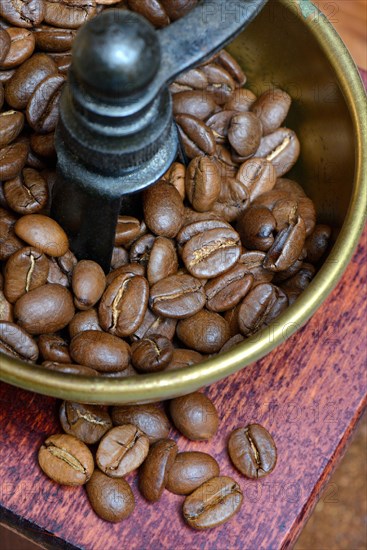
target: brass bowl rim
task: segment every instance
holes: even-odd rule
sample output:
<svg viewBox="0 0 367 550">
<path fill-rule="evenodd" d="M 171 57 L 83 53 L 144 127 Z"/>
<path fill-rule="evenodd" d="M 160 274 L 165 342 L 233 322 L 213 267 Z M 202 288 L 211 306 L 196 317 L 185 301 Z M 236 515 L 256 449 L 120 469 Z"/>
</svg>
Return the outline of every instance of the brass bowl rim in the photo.
<svg viewBox="0 0 367 550">
<path fill-rule="evenodd" d="M 329 256 L 310 285 L 297 300 L 276 322 L 228 352 L 209 359 L 199 364 L 173 371 L 120 379 L 84 377 L 45 370 L 41 367 L 25 363 L 7 356 L 0 354 L 0 380 L 22 388 L 58 398 L 82 402 L 110 404 L 118 404 L 159 400 L 194 391 L 233 373 L 259 359 L 283 342 L 307 321 L 335 287 L 347 266 L 357 245 L 365 223 L 367 202 L 367 122 L 366 118 L 367 104 L 365 92 L 358 69 L 341 39 L 327 18 L 308 0 L 297 4 L 292 0 L 278 0 L 307 25 L 321 47 L 336 74 L 353 122 L 356 138 L 356 167 L 352 194 L 347 214 L 338 237 Z"/>
</svg>

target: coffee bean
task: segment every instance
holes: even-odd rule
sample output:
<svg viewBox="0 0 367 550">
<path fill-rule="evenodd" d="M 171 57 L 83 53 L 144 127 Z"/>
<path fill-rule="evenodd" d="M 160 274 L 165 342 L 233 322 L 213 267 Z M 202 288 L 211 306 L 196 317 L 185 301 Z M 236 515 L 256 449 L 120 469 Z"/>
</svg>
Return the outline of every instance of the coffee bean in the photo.
<svg viewBox="0 0 367 550">
<path fill-rule="evenodd" d="M 66 341 L 62 337 L 55 334 L 43 334 L 39 336 L 38 343 L 40 353 L 44 361 L 56 362 L 70 364 L 71 362 L 71 358 L 69 352 L 69 347 Z"/>
<path fill-rule="evenodd" d="M 202 530 L 215 527 L 229 520 L 239 509 L 242 503 L 243 496 L 240 487 L 231 477 L 214 477 L 202 485 L 186 498 L 183 505 L 183 517 L 190 527 L 198 530 Z"/>
<path fill-rule="evenodd" d="M 171 20 L 174 21 L 182 17 L 188 13 L 192 9 L 198 4 L 198 0 L 176 0 L 173 4 L 171 0 L 159 0 Z"/>
<path fill-rule="evenodd" d="M 275 467 L 277 459 L 277 450 L 273 438 L 265 428 L 258 424 L 249 424 L 248 426 L 234 430 L 231 434 L 228 443 L 228 451 L 231 459 L 236 468 L 245 476 L 252 479 L 259 479 L 271 473 Z"/>
<path fill-rule="evenodd" d="M 165 369 L 171 361 L 173 354 L 173 346 L 169 339 L 163 336 L 156 335 L 152 335 L 148 338 L 145 338 L 133 344 L 131 349 L 132 353 L 132 362 L 137 371 L 142 373 L 157 372 Z"/>
<path fill-rule="evenodd" d="M 170 318 L 164 317 L 160 317 L 156 315 L 148 308 L 147 309 L 144 318 L 141 324 L 137 330 L 130 337 L 132 341 L 153 335 L 157 335 L 164 336 L 170 340 L 172 340 L 174 336 L 177 323 L 177 320 Z"/>
<path fill-rule="evenodd" d="M 214 135 L 211 129 L 201 120 L 191 115 L 182 114 L 180 115 L 176 115 L 175 119 L 178 126 L 179 136 L 186 155 L 190 160 L 200 155 L 214 155 L 216 148 L 216 144 Z"/>
<path fill-rule="evenodd" d="M 72 278 L 72 287 L 74 295 L 74 302 L 76 307 L 81 310 L 87 310 L 94 306 L 100 299 L 105 289 L 106 283 L 106 277 L 101 267 L 96 262 L 89 260 L 82 260 L 74 267 Z"/>
<path fill-rule="evenodd" d="M 145 276 L 145 269 L 143 265 L 136 263 L 130 263 L 113 270 L 107 275 L 106 280 L 107 286 L 111 284 L 115 279 L 121 275 L 128 274 L 132 276 Z"/>
<path fill-rule="evenodd" d="M 214 135 L 216 142 L 220 144 L 226 143 L 228 134 L 228 130 L 233 116 L 235 113 L 235 111 L 224 110 L 213 114 L 213 115 L 206 120 L 206 124 L 212 131 Z"/>
<path fill-rule="evenodd" d="M 240 255 L 240 238 L 237 232 L 233 229 L 219 228 L 206 231 L 205 233 L 196 235 L 185 244 L 182 250 L 182 258 L 185 266 L 191 275 L 200 278 L 214 278 L 231 268 L 237 261 Z"/>
<path fill-rule="evenodd" d="M 154 284 L 150 291 L 149 303 L 153 312 L 159 315 L 176 319 L 181 319 L 192 316 L 203 308 L 205 304 L 205 295 L 201 281 L 187 274 L 179 274 L 165 278 Z"/>
<path fill-rule="evenodd" d="M 27 60 L 17 69 L 5 88 L 5 97 L 8 104 L 15 109 L 25 109 L 32 95 L 37 87 L 44 79 L 57 73 L 57 69 L 55 64 L 51 58 L 47 55 L 42 53 L 37 53 Z"/>
<path fill-rule="evenodd" d="M 147 265 L 147 278 L 150 284 L 152 285 L 160 280 L 176 273 L 178 269 L 178 261 L 176 249 L 173 241 L 165 237 L 157 237 L 154 241 L 153 245 L 150 251 L 148 264 Z"/>
<path fill-rule="evenodd" d="M 8 145 L 18 137 L 23 128 L 24 124 L 24 116 L 21 112 L 17 111 L 7 111 L 0 114 L 0 149 Z"/>
<path fill-rule="evenodd" d="M 61 75 L 52 75 L 41 82 L 34 91 L 28 103 L 26 112 L 29 125 L 37 132 L 46 133 L 55 130 L 59 115 L 59 102 L 63 86 L 65 82 L 65 78 Z"/>
<path fill-rule="evenodd" d="M 226 311 L 236 306 L 249 291 L 254 281 L 254 278 L 252 274 L 248 273 L 246 267 L 241 264 L 236 264 L 235 266 L 225 273 L 216 278 L 212 279 L 206 284 L 204 288 L 206 295 L 206 306 L 210 311 L 219 312 Z"/>
<path fill-rule="evenodd" d="M 73 364 L 59 363 L 55 362 L 45 361 L 41 366 L 47 369 L 65 374 L 70 374 L 80 376 L 90 376 L 95 377 L 101 374 L 94 369 L 90 368 L 83 365 Z"/>
<path fill-rule="evenodd" d="M 316 212 L 315 207 L 311 199 L 307 197 L 302 197 L 297 200 L 297 206 L 299 215 L 303 220 L 305 224 L 306 234 L 307 237 L 312 234 L 315 228 L 316 224 Z"/>
<path fill-rule="evenodd" d="M 144 461 L 148 454 L 149 448 L 149 441 L 147 436 L 135 426 L 131 424 L 124 425 L 113 428 L 105 434 L 100 443 L 96 455 L 96 461 L 99 468 L 106 474 L 111 477 L 121 477 L 138 468 Z"/>
<path fill-rule="evenodd" d="M 160 28 L 165 26 L 169 24 L 170 20 L 166 12 L 163 8 L 161 4 L 158 0 L 127 0 L 128 6 L 131 10 L 142 15 L 152 23 L 155 27 Z"/>
<path fill-rule="evenodd" d="M 223 66 L 222 66 L 213 62 L 212 63 L 206 64 L 202 66 L 202 70 L 207 77 L 208 81 L 208 85 L 206 91 L 211 94 L 218 105 L 222 105 L 226 103 L 235 89 L 236 85 L 233 79 Z"/>
<path fill-rule="evenodd" d="M 8 70 L 1 70 L 0 73 L 0 83 L 2 87 L 5 87 L 6 83 L 13 77 L 15 73 L 15 69 L 12 69 Z M 4 92 L 1 93 L 1 95 L 4 95 L 4 99 L 3 97 L 2 102 L 3 104 L 5 97 L 5 89 Z"/>
<path fill-rule="evenodd" d="M 45 255 L 36 249 L 31 247 L 25 247 L 14 253 L 7 261 L 4 274 L 5 278 L 4 285 L 4 293 L 7 299 L 12 303 L 16 302 L 19 298 L 30 291 L 46 284 L 48 274 L 49 266 L 48 260 Z"/>
<path fill-rule="evenodd" d="M 298 217 L 296 220 L 290 223 L 281 231 L 277 235 L 272 246 L 268 251 L 263 264 L 265 269 L 272 271 L 282 271 L 286 269 L 298 259 L 302 251 L 305 242 L 306 234 L 305 225 L 302 218 Z"/>
<path fill-rule="evenodd" d="M 85 484 L 90 478 L 94 469 L 94 463 L 92 454 L 86 445 L 75 437 L 71 435 L 61 434 L 55 434 L 48 438 L 41 446 L 38 455 L 38 461 L 41 468 L 48 477 L 57 483 L 64 485 L 76 486 Z"/>
<path fill-rule="evenodd" d="M 300 199 L 306 197 L 305 191 L 303 189 L 300 184 L 293 180 L 286 178 L 278 178 L 274 187 L 274 190 L 284 191 L 292 196 L 289 198 Z"/>
<path fill-rule="evenodd" d="M 22 248 L 25 245 L 16 237 L 14 229 L 15 224 L 18 218 L 12 214 L 7 210 L 3 208 L 0 208 L 0 260 L 5 260 L 18 250 Z"/>
<path fill-rule="evenodd" d="M 257 206 L 251 206 L 245 210 L 239 219 L 236 227 L 241 239 L 243 246 L 250 250 L 268 251 L 274 242 L 274 235 L 276 227 L 276 221 L 271 211 L 265 207 Z"/>
<path fill-rule="evenodd" d="M 282 289 L 288 294 L 292 292 L 300 293 L 305 290 L 313 278 L 315 274 L 315 267 L 308 263 L 302 263 L 301 267 L 298 270 L 293 276 L 288 278 L 285 282 L 282 283 Z"/>
<path fill-rule="evenodd" d="M 3 63 L 7 56 L 9 52 L 11 44 L 11 40 L 10 35 L 7 31 L 8 30 L 2 29 L 0 27 L 0 66 L 3 67 Z"/>
<path fill-rule="evenodd" d="M 49 25 L 62 28 L 72 29 L 76 29 L 96 14 L 96 5 L 94 0 L 44 0 L 45 4 L 45 10 L 44 21 Z"/>
<path fill-rule="evenodd" d="M 176 457 L 178 449 L 174 440 L 170 439 L 162 439 L 151 446 L 147 457 L 140 470 L 139 481 L 139 488 L 144 497 L 148 500 L 154 502 L 159 500 L 166 485 L 169 474 Z"/>
<path fill-rule="evenodd" d="M 6 31 L 10 38 L 10 47 L 6 56 L 0 64 L 0 69 L 11 69 L 17 67 L 30 58 L 35 48 L 35 40 L 33 32 L 27 29 L 23 29 L 12 27 Z"/>
<path fill-rule="evenodd" d="M 0 149 L 0 180 L 5 181 L 9 180 L 16 177 L 23 168 L 26 162 L 29 148 L 27 143 L 19 141 L 16 141 Z"/>
<path fill-rule="evenodd" d="M 54 62 L 57 68 L 58 72 L 66 76 L 71 65 L 72 60 L 72 56 L 71 52 L 65 52 L 63 53 L 49 53 L 49 55 Z"/>
<path fill-rule="evenodd" d="M 262 134 L 262 128 L 260 120 L 258 119 L 256 115 L 250 112 L 246 112 L 237 114 L 232 117 L 228 133 L 228 140 L 235 151 L 242 157 L 248 157 L 253 155 L 258 150 Z"/>
<path fill-rule="evenodd" d="M 85 311 L 78 312 L 71 321 L 68 326 L 70 337 L 72 338 L 81 332 L 89 330 L 96 331 L 103 331 L 99 324 L 98 315 L 97 311 L 92 308 Z"/>
<path fill-rule="evenodd" d="M 261 158 L 253 158 L 244 162 L 240 167 L 236 175 L 236 179 L 246 186 L 249 192 L 251 202 L 252 201 L 266 192 L 272 190 L 276 183 L 277 177 L 275 169 L 271 162 Z"/>
<path fill-rule="evenodd" d="M 70 50 L 76 34 L 75 30 L 50 27 L 45 25 L 39 27 L 34 29 L 34 35 L 37 46 L 38 49 L 44 52 L 56 52 L 54 53 L 66 52 Z"/>
<path fill-rule="evenodd" d="M 272 214 L 275 219 L 276 223 L 276 228 L 278 232 L 284 229 L 295 217 L 297 213 L 298 209 L 298 204 L 296 200 L 292 198 L 287 199 L 281 199 L 276 202 L 272 210 Z"/>
<path fill-rule="evenodd" d="M 207 231 L 219 228 L 231 229 L 230 224 L 223 220 L 219 219 L 211 219 L 205 216 L 205 218 L 201 220 L 195 221 L 189 221 L 185 223 L 178 234 L 176 238 L 177 244 L 181 247 L 192 238 L 197 235 L 201 234 Z"/>
<path fill-rule="evenodd" d="M 140 222 L 137 218 L 130 216 L 119 216 L 116 229 L 115 240 L 115 246 L 123 245 L 127 247 L 140 236 L 141 230 L 141 226 Z"/>
<path fill-rule="evenodd" d="M 257 115 L 262 124 L 263 131 L 263 135 L 267 135 L 277 130 L 283 123 L 289 111 L 291 104 L 291 97 L 284 91 L 278 88 L 273 88 L 263 93 L 251 107 L 251 111 Z"/>
<path fill-rule="evenodd" d="M 12 357 L 26 361 L 35 362 L 38 358 L 39 352 L 37 344 L 31 336 L 23 329 L 14 323 L 5 321 L 0 321 L 0 351 Z"/>
<path fill-rule="evenodd" d="M 148 265 L 149 260 L 151 251 L 153 247 L 155 241 L 155 237 L 150 233 L 146 233 L 137 239 L 131 246 L 129 253 L 129 257 L 132 264 L 138 263 L 145 268 Z M 145 275 L 145 270 L 140 274 Z"/>
<path fill-rule="evenodd" d="M 4 17 L 5 20 L 18 27 L 31 28 L 41 23 L 45 14 L 45 9 L 44 0 L 6 0 L 6 2 L 0 2 L 0 16 Z"/>
<path fill-rule="evenodd" d="M 241 89 L 236 89 L 228 100 L 223 107 L 226 110 L 234 111 L 240 113 L 249 111 L 251 107 L 257 99 L 253 92 L 247 89 Z"/>
<path fill-rule="evenodd" d="M 246 82 L 246 76 L 243 71 L 241 67 L 238 63 L 227 51 L 223 49 L 219 53 L 215 59 L 215 62 L 224 67 L 234 80 L 237 86 L 242 87 Z"/>
<path fill-rule="evenodd" d="M 148 438 L 151 444 L 157 441 L 168 437 L 170 430 L 170 425 L 167 417 L 163 410 L 152 404 L 145 404 L 143 405 L 130 405 L 113 407 L 111 413 L 113 424 L 118 425 L 132 424 L 141 430 Z"/>
<path fill-rule="evenodd" d="M 81 441 L 90 445 L 98 442 L 106 432 L 112 428 L 112 422 L 108 413 L 103 407 L 91 405 L 87 405 L 71 402 L 64 401 L 61 406 L 60 411 L 60 422 L 63 429 L 67 434 L 75 436 Z"/>
<path fill-rule="evenodd" d="M 179 193 L 183 201 L 185 198 L 185 181 L 186 167 L 182 164 L 178 162 L 174 162 L 165 174 L 164 173 L 163 179 L 175 187 Z"/>
<path fill-rule="evenodd" d="M 54 139 L 54 133 L 53 132 L 44 135 L 42 134 L 33 134 L 31 137 L 31 147 L 34 152 L 38 155 L 42 157 L 50 158 L 54 158 L 56 155 Z"/>
<path fill-rule="evenodd" d="M 115 336 L 103 332 L 92 330 L 89 330 L 78 333 L 72 340 L 70 346 L 70 352 L 71 356 L 75 362 L 82 364 L 95 369 L 101 372 L 113 372 L 125 370 L 129 364 L 130 354 L 130 349 L 127 343 Z"/>
<path fill-rule="evenodd" d="M 119 522 L 125 520 L 133 513 L 135 506 L 135 499 L 129 484 L 123 479 L 114 479 L 97 470 L 95 470 L 86 486 L 86 490 L 89 501 L 95 513 L 105 521 L 114 522 Z"/>
<path fill-rule="evenodd" d="M 122 247 L 114 247 L 111 262 L 111 269 L 116 269 L 128 263 L 129 259 L 129 256 L 127 251 Z"/>
<path fill-rule="evenodd" d="M 237 334 L 233 336 L 224 344 L 220 351 L 221 354 L 226 352 L 232 349 L 245 340 L 244 336 L 241 334 Z"/>
<path fill-rule="evenodd" d="M 49 196 L 47 182 L 39 172 L 31 168 L 24 168 L 15 178 L 7 181 L 4 185 L 4 195 L 9 206 L 16 212 L 20 214 L 34 214 L 45 208 L 47 204 Z"/>
<path fill-rule="evenodd" d="M 59 224 L 52 219 L 46 216 L 37 214 L 32 214 L 30 215 L 26 215 L 19 219 L 15 225 L 15 231 L 18 237 L 19 237 L 32 246 L 33 246 L 50 256 L 57 257 L 63 256 L 68 250 L 69 245 L 67 236 Z"/>
<path fill-rule="evenodd" d="M 210 210 L 219 196 L 221 184 L 220 176 L 218 170 L 214 161 L 207 157 L 203 157 L 199 156 L 191 161 L 186 172 L 186 180 L 185 184 L 186 190 L 186 195 L 195 210 L 199 212 L 204 212 Z"/>
<path fill-rule="evenodd" d="M 286 128 L 280 128 L 272 133 L 265 136 L 261 140 L 259 147 L 255 153 L 255 157 L 263 157 L 272 163 L 276 171 L 278 177 L 281 177 L 293 167 L 297 160 L 300 152 L 300 144 L 295 132 Z"/>
<path fill-rule="evenodd" d="M 208 80 L 206 76 L 203 71 L 199 68 L 194 68 L 178 76 L 170 87 L 171 93 L 177 93 L 182 91 L 203 90 L 207 88 L 208 84 Z"/>
<path fill-rule="evenodd" d="M 218 414 L 211 400 L 203 393 L 196 392 L 185 396 L 174 398 L 170 403 L 170 412 L 174 423 L 177 429 L 186 437 L 191 440 L 208 440 L 216 434 L 219 422 Z"/>
<path fill-rule="evenodd" d="M 213 212 L 228 222 L 236 221 L 249 205 L 249 191 L 245 185 L 234 178 L 226 178 L 222 181 L 221 192 L 218 200 L 213 207 Z"/>
<path fill-rule="evenodd" d="M 217 106 L 215 101 L 211 94 L 204 91 L 184 91 L 173 95 L 173 112 L 174 116 L 181 115 L 189 115 L 203 121 L 209 117 L 215 110 Z"/>
<path fill-rule="evenodd" d="M 239 328 L 241 333 L 246 336 L 252 335 L 266 324 L 273 319 L 272 311 L 276 304 L 279 296 L 279 290 L 273 285 L 266 283 L 259 283 L 246 295 L 239 309 L 238 316 Z"/>
<path fill-rule="evenodd" d="M 212 478 L 218 476 L 220 471 L 219 466 L 216 460 L 208 454 L 202 452 L 190 451 L 178 453 L 174 462 L 169 472 L 166 485 L 167 490 L 175 494 L 182 495 L 187 495 L 191 493 L 200 486 Z"/>
<path fill-rule="evenodd" d="M 331 235 L 331 228 L 326 225 L 317 225 L 314 230 L 312 234 L 306 239 L 305 245 L 307 253 L 307 260 L 312 263 L 316 264 L 322 258 L 326 251 L 328 247 Z"/>
<path fill-rule="evenodd" d="M 219 351 L 224 344 L 230 337 L 230 333 L 228 325 L 224 318 L 217 313 L 205 310 L 202 310 L 197 313 L 188 319 L 179 320 L 176 331 L 178 338 L 188 347 L 203 353 L 214 353 Z"/>
<path fill-rule="evenodd" d="M 175 348 L 173 354 L 172 359 L 170 363 L 166 369 L 167 371 L 171 370 L 175 370 L 180 369 L 192 365 L 202 362 L 203 356 L 199 353 L 193 350 Z"/>
<path fill-rule="evenodd" d="M 102 328 L 112 334 L 122 337 L 130 335 L 137 329 L 142 322 L 147 307 L 149 295 L 149 286 L 147 280 L 143 277 L 134 275 L 130 273 L 126 273 L 115 278 L 112 283 L 108 286 L 102 297 L 99 307 L 99 319 Z"/>
<path fill-rule="evenodd" d="M 3 290 L 0 290 L 0 321 L 14 322 L 13 321 L 13 307 L 11 303 L 7 300 L 4 294 Z"/>
<path fill-rule="evenodd" d="M 46 284 L 26 293 L 15 303 L 14 313 L 17 323 L 31 334 L 43 334 L 56 332 L 66 327 L 73 317 L 75 310 L 71 293 L 61 285 Z"/>
<path fill-rule="evenodd" d="M 143 204 L 145 221 L 148 227 L 153 233 L 170 238 L 175 237 L 181 227 L 184 208 L 182 200 L 178 191 L 171 185 L 162 180 L 144 191 Z"/>
</svg>

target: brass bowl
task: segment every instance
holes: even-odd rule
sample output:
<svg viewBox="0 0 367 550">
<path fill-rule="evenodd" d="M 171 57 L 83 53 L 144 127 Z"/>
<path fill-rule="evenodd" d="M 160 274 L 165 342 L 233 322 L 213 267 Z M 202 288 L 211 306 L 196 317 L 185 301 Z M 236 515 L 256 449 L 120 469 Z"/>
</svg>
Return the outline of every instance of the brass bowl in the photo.
<svg viewBox="0 0 367 550">
<path fill-rule="evenodd" d="M 197 365 L 170 372 L 137 376 L 118 380 L 67 375 L 49 371 L 2 355 L 0 359 L 0 379 L 14 385 L 43 394 L 81 402 L 112 404 L 155 401 L 191 392 L 233 373 L 264 356 L 304 324 L 332 291 L 343 273 L 359 240 L 365 222 L 367 191 L 367 148 L 366 97 L 358 71 L 345 46 L 332 26 L 311 2 L 303 0 L 298 3 L 294 0 L 270 0 L 265 9 L 248 28 L 227 48 L 242 65 L 248 77 L 249 87 L 258 95 L 273 83 L 288 91 L 294 99 L 287 125 L 297 132 L 302 146 L 301 157 L 291 176 L 303 185 L 307 193 L 316 203 L 319 220 L 335 228 L 333 248 L 314 280 L 302 295 L 271 327 L 260 332 L 232 350 Z"/>
</svg>

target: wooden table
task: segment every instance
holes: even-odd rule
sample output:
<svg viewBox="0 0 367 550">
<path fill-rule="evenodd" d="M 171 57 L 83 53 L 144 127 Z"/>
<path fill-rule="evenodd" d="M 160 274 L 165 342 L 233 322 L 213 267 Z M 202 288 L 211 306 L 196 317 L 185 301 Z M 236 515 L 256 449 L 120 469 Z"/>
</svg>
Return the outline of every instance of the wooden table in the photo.
<svg viewBox="0 0 367 550">
<path fill-rule="evenodd" d="M 241 485 L 245 500 L 240 512 L 232 521 L 209 532 L 195 532 L 188 528 L 181 518 L 182 498 L 166 492 L 158 504 L 148 504 L 138 493 L 135 474 L 128 475 L 136 497 L 136 511 L 127 521 L 114 525 L 101 521 L 90 508 L 83 488 L 58 487 L 43 475 L 37 464 L 38 448 L 47 436 L 60 431 L 58 419 L 58 402 L 54 399 L 19 390 L 5 384 L 0 383 L 0 523 L 6 524 L 47 547 L 115 550 L 128 547 L 134 550 L 183 549 L 219 550 L 237 548 L 252 550 L 287 548 L 295 541 L 312 510 L 325 484 L 343 455 L 347 444 L 366 406 L 366 361 L 367 345 L 366 322 L 366 269 L 367 229 L 352 261 L 338 286 L 306 326 L 266 357 L 242 371 L 210 387 L 207 392 L 218 408 L 221 420 L 220 431 L 209 443 L 191 443 L 172 430 L 172 436 L 177 439 L 180 450 L 200 450 L 212 454 L 219 462 L 222 474 L 233 476 Z M 262 481 L 247 481 L 232 467 L 226 452 L 226 440 L 232 429 L 250 422 L 260 422 L 271 432 L 278 446 L 279 458 L 275 471 Z M 331 493 L 327 497 L 330 501 L 336 496 Z"/>
</svg>

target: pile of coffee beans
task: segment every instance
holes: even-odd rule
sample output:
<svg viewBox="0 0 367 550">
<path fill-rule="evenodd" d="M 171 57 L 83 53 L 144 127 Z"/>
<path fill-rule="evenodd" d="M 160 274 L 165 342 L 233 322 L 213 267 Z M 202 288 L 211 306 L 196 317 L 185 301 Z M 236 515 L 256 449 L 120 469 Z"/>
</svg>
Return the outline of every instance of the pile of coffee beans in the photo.
<svg viewBox="0 0 367 550">
<path fill-rule="evenodd" d="M 58 103 L 71 57 L 71 47 L 77 28 L 109 5 L 142 13 L 157 27 L 169 24 L 192 8 L 197 1 L 122 2 L 86 0 L 10 0 L 0 4 L 0 252 L 0 350 L 12 356 L 58 371 L 83 375 L 119 377 L 170 370 L 197 363 L 209 356 L 229 349 L 271 323 L 307 287 L 328 246 L 330 227 L 316 224 L 315 207 L 298 183 L 284 177 L 296 162 L 301 148 L 296 133 L 282 125 L 291 105 L 291 97 L 279 88 L 270 89 L 258 97 L 244 86 L 247 78 L 238 63 L 224 50 L 199 68 L 186 72 L 171 85 L 174 112 L 187 163 L 175 161 L 163 178 L 142 194 L 142 217 L 119 216 L 110 274 L 106 276 L 95 262 L 75 259 L 63 229 L 48 216 L 55 168 L 54 132 L 58 117 Z"/>
<path fill-rule="evenodd" d="M 179 452 L 176 441 L 169 437 L 171 425 L 163 404 L 116 406 L 109 411 L 106 407 L 63 402 L 60 409 L 60 422 L 64 432 L 48 437 L 39 450 L 38 461 L 43 472 L 57 484 L 72 486 L 85 485 L 89 501 L 96 514 L 106 521 L 119 522 L 129 517 L 135 509 L 135 498 L 130 486 L 124 477 L 138 468 L 138 488 L 148 502 L 157 502 L 165 490 L 185 497 L 181 511 L 187 524 L 197 530 L 213 528 L 227 521 L 240 509 L 243 497 L 239 484 L 232 478 L 221 474 L 217 461 L 207 453 L 198 451 Z M 235 467 L 247 478 L 258 479 L 271 473 L 276 465 L 277 451 L 273 439 L 264 427 L 256 423 L 234 430 L 229 437 L 228 452 Z M 217 433 L 219 422 L 218 414 L 211 400 L 203 393 L 196 392 L 191 394 L 171 400 L 168 405 L 169 415 L 174 426 L 187 438 L 194 441 L 207 441 Z"/>
</svg>

